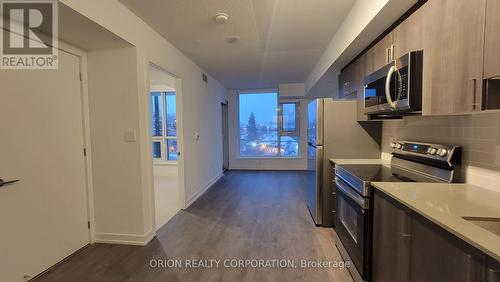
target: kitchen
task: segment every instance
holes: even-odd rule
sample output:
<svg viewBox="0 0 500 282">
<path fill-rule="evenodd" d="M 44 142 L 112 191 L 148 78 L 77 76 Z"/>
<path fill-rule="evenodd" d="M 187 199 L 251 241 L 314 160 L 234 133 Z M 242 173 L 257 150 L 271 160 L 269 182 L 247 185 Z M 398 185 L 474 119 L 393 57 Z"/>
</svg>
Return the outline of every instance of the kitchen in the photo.
<svg viewBox="0 0 500 282">
<path fill-rule="evenodd" d="M 329 197 L 334 219 L 327 222 L 335 227 L 336 244 L 344 258 L 353 261 L 355 268 L 349 269 L 355 281 L 499 281 L 499 211 L 492 199 L 498 200 L 498 173 L 484 169 L 498 167 L 498 112 L 497 96 L 499 25 L 493 13 L 499 6 L 493 1 L 429 1 L 418 2 L 366 49 L 343 68 L 339 76 L 339 99 L 353 100 L 358 102 L 358 122 L 363 123 L 382 123 L 382 160 L 330 158 L 330 177 L 324 176 L 323 190 L 329 184 L 332 190 L 318 194 L 317 203 L 323 197 Z M 309 200 L 309 208 L 315 211 L 315 203 Z"/>
<path fill-rule="evenodd" d="M 40 87 L 39 101 L 52 101 L 42 116 L 24 93 L 42 80 L 36 73 L 0 70 L 0 79 L 5 90 L 0 98 L 10 104 L 0 115 L 8 146 L 1 146 L 0 221 L 11 232 L 2 234 L 0 279 L 7 281 L 201 281 L 500 281 L 500 25 L 498 0 L 364 0 L 303 2 L 294 0 L 242 1 L 238 5 L 222 1 L 167 1 L 114 0 L 107 3 L 66 0 L 58 1 L 62 61 L 59 71 L 47 91 Z M 63 148 L 41 130 L 42 126 L 75 139 L 63 149 L 74 154 L 72 158 L 51 158 L 44 153 L 46 147 L 61 154 Z M 175 175 L 175 193 L 161 196 L 156 191 L 154 173 Z M 82 96 L 71 96 L 71 109 L 44 92 L 59 93 L 64 82 Z M 169 76 L 169 87 L 153 94 L 151 68 Z M 37 150 L 25 151 L 15 142 L 28 142 L 28 125 L 38 137 Z M 51 113 L 57 121 L 74 121 L 72 126 L 57 126 L 45 121 Z M 27 114 L 18 126 L 8 122 L 17 111 Z M 17 160 L 22 152 L 38 166 L 34 169 Z M 156 209 L 163 203 L 170 213 L 159 221 Z M 71 170 L 78 171 L 78 188 L 72 173 L 59 173 Z M 39 234 L 41 241 L 24 234 Z M 157 97 L 153 113 L 152 95 Z M 65 110 L 66 118 L 55 116 Z M 37 128 L 27 120 L 37 120 Z"/>
</svg>

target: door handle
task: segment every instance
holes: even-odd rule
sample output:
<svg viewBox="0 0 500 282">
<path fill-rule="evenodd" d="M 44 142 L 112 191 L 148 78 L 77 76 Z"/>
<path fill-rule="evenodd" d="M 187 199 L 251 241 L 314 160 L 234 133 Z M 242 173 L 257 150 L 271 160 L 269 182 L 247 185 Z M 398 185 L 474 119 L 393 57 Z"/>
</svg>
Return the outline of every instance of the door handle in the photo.
<svg viewBox="0 0 500 282">
<path fill-rule="evenodd" d="M 5 185 L 11 184 L 17 182 L 19 182 L 19 179 L 7 179 L 9 180 L 0 179 L 0 187 L 1 187 Z"/>
</svg>

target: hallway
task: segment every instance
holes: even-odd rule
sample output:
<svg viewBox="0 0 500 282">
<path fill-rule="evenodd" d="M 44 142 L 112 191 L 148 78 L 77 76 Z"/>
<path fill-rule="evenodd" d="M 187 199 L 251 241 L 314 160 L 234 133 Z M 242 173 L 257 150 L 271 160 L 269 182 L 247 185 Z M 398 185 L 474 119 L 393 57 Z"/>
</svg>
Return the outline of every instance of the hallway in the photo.
<svg viewBox="0 0 500 282">
<path fill-rule="evenodd" d="M 352 281 L 347 269 L 332 268 L 227 268 L 220 264 L 218 268 L 150 268 L 151 260 L 219 259 L 223 261 L 227 259 L 285 259 L 299 262 L 303 260 L 314 261 L 319 260 L 340 261 L 341 257 L 333 244 L 332 229 L 326 228 L 316 228 L 312 222 L 304 197 L 305 172 L 229 171 L 204 195 L 186 210 L 180 211 L 159 231 L 157 237 L 145 247 L 117 245 L 97 244 L 90 246 L 71 257 L 35 281 Z"/>
</svg>

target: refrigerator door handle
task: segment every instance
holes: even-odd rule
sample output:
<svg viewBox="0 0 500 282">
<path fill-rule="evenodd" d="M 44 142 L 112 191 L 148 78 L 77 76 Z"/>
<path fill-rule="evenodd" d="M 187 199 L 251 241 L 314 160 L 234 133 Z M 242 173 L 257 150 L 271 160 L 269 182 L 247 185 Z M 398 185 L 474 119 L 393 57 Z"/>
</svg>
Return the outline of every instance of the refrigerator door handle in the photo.
<svg viewBox="0 0 500 282">
<path fill-rule="evenodd" d="M 323 146 L 317 146 L 316 151 L 317 155 L 316 160 L 316 204 L 317 212 L 316 210 L 317 216 L 317 224 L 323 224 L 323 161 L 324 155 Z"/>
<path fill-rule="evenodd" d="M 323 145 L 324 133 L 324 99 L 318 99 L 317 104 L 317 117 L 316 140 L 317 138 L 316 143 L 319 147 L 319 145 Z"/>
</svg>

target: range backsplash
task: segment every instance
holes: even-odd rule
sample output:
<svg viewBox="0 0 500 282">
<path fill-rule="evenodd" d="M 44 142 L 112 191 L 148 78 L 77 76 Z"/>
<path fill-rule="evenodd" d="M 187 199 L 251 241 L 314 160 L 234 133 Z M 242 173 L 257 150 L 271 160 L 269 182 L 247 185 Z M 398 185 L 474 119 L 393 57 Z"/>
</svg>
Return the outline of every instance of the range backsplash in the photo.
<svg viewBox="0 0 500 282">
<path fill-rule="evenodd" d="M 422 117 L 408 117 L 402 120 L 387 120 L 383 122 L 382 143 L 382 152 L 391 153 L 390 144 L 392 140 L 404 140 L 459 145 L 463 146 L 463 163 L 479 167 L 500 171 L 500 113 L 493 114 L 480 114 L 468 116 Z"/>
</svg>

